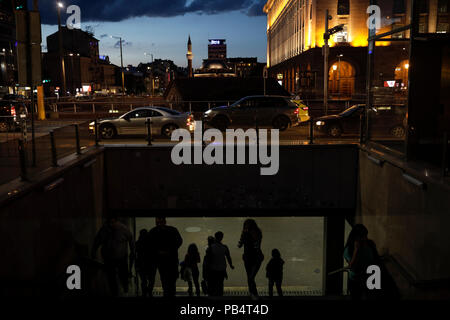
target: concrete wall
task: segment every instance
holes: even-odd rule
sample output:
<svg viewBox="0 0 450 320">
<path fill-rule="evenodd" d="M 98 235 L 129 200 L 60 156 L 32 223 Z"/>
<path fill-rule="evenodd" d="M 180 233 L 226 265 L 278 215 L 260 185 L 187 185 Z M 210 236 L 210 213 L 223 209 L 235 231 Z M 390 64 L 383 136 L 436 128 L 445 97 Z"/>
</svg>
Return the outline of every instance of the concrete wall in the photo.
<svg viewBox="0 0 450 320">
<path fill-rule="evenodd" d="M 165 147 L 157 148 L 135 147 L 108 147 L 105 151 L 105 162 L 108 209 L 124 212 L 128 210 L 131 214 L 141 211 L 148 216 L 152 216 L 151 209 L 215 209 L 220 210 L 246 208 L 279 209 L 295 210 L 296 215 L 309 215 L 310 209 L 316 211 L 331 209 L 348 209 L 354 212 L 356 198 L 357 148 L 351 145 L 331 146 L 280 146 L 280 162 L 278 174 L 271 176 L 260 176 L 260 165 L 173 165 L 170 156 L 171 148 Z M 214 211 L 206 214 L 214 216 Z"/>
<path fill-rule="evenodd" d="M 369 237 L 375 241 L 381 254 L 388 254 L 393 256 L 410 275 L 420 281 L 450 279 L 450 251 L 449 247 L 450 239 L 450 189 L 447 181 L 427 177 L 425 168 L 422 176 L 421 172 L 413 172 L 387 162 L 380 166 L 369 160 L 365 151 L 361 151 L 360 156 L 358 210 L 355 222 L 364 224 L 369 230 Z M 412 285 L 401 276 L 397 267 L 392 263 L 389 268 L 393 273 L 402 292 L 405 297 L 442 297 L 442 293 L 448 297 L 448 290 L 434 289 L 419 289 Z M 404 179 L 403 174 L 406 170 L 411 175 L 426 183 L 424 188 L 418 187 Z"/>
<path fill-rule="evenodd" d="M 12 296 L 17 295 L 43 295 L 60 293 L 61 285 L 66 284 L 64 275 L 67 267 L 81 256 L 87 256 L 96 232 L 100 226 L 104 207 L 103 200 L 103 153 L 96 152 L 92 154 L 83 156 L 61 168 L 51 169 L 37 182 L 33 184 L 22 184 L 18 188 L 18 194 L 14 200 L 0 203 L 0 251 L 2 255 L 2 262 L 0 266 L 0 295 Z M 47 186 L 59 180 L 64 179 L 51 190 L 44 190 Z M 84 168 L 83 164 L 94 159 L 95 163 Z"/>
</svg>

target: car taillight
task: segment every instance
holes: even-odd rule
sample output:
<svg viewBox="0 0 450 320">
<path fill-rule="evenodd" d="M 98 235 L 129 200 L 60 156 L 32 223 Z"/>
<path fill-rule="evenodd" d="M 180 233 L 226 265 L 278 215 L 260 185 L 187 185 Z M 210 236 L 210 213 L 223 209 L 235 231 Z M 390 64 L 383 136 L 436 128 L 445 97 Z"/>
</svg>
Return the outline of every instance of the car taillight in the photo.
<svg viewBox="0 0 450 320">
<path fill-rule="evenodd" d="M 16 116 L 16 111 L 14 106 L 12 106 L 11 109 L 11 114 L 12 116 Z"/>
<path fill-rule="evenodd" d="M 299 108 L 297 108 L 296 110 L 295 108 L 294 114 L 299 114 Z"/>
</svg>

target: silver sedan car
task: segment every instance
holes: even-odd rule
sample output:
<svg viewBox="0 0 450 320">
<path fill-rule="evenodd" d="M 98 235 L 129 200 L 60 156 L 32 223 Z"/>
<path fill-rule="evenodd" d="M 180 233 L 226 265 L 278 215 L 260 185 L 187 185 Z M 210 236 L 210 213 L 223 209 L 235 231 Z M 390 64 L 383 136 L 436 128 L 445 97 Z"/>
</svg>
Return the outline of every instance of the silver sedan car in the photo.
<svg viewBox="0 0 450 320">
<path fill-rule="evenodd" d="M 179 128 L 183 128 L 193 132 L 194 128 L 194 121 L 193 116 L 189 113 L 182 113 L 178 111 L 162 107 L 140 107 L 142 108 L 137 108 L 117 118 L 109 119 L 103 119 L 98 121 L 99 135 L 104 139 L 110 139 L 120 135 L 147 135 L 147 128 L 146 121 L 149 117 L 151 120 L 151 127 L 152 135 L 161 135 L 170 139 L 173 131 Z M 95 132 L 95 123 L 91 121 L 89 128 L 91 132 Z"/>
</svg>

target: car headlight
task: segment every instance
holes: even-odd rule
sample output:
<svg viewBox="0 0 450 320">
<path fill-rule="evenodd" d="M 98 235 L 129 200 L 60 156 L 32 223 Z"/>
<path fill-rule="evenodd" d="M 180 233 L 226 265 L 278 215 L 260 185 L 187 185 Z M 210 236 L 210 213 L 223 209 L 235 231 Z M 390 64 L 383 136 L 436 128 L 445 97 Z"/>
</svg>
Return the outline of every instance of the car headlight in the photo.
<svg viewBox="0 0 450 320">
<path fill-rule="evenodd" d="M 210 109 L 205 112 L 206 115 L 211 113 L 213 111 Z"/>
<path fill-rule="evenodd" d="M 325 125 L 325 122 L 323 121 L 317 121 L 316 124 L 317 126 L 321 126 Z"/>
<path fill-rule="evenodd" d="M 95 124 L 95 122 L 91 122 L 90 124 L 89 122 L 89 126 L 94 126 Z"/>
</svg>

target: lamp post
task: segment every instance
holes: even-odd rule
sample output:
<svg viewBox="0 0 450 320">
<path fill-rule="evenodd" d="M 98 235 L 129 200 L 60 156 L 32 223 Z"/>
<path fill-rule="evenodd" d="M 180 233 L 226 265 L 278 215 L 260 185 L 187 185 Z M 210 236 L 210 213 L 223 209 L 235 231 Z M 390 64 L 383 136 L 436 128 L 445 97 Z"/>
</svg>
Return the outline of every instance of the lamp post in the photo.
<svg viewBox="0 0 450 320">
<path fill-rule="evenodd" d="M 150 55 L 151 57 L 151 61 L 152 67 L 150 69 L 150 78 L 152 89 L 151 96 L 153 99 L 154 93 L 154 86 L 153 73 L 153 69 L 154 65 L 153 67 L 154 59 L 153 54 L 151 53 L 144 52 L 144 56 L 146 56 Z"/>
<path fill-rule="evenodd" d="M 340 95 L 340 63 L 341 59 L 343 56 L 343 54 L 340 54 L 336 57 L 338 57 L 338 96 L 340 101 L 341 96 Z"/>
<path fill-rule="evenodd" d="M 62 86 L 62 96 L 65 96 L 67 92 L 66 84 L 65 65 L 63 49 L 63 45 L 62 40 L 63 42 L 62 34 L 61 19 L 61 15 L 60 11 L 64 6 L 62 2 L 57 2 L 57 6 L 58 26 L 58 34 L 59 50 L 61 66 Z"/>
<path fill-rule="evenodd" d="M 329 49 L 329 45 L 328 43 L 330 36 L 337 32 L 342 31 L 344 26 L 343 24 L 338 25 L 330 29 L 328 28 L 329 26 L 328 20 L 332 20 L 332 16 L 329 13 L 328 8 L 325 13 L 325 31 L 323 35 L 324 43 L 323 49 L 324 63 L 324 102 L 325 116 L 328 112 L 328 65 Z"/>
</svg>

